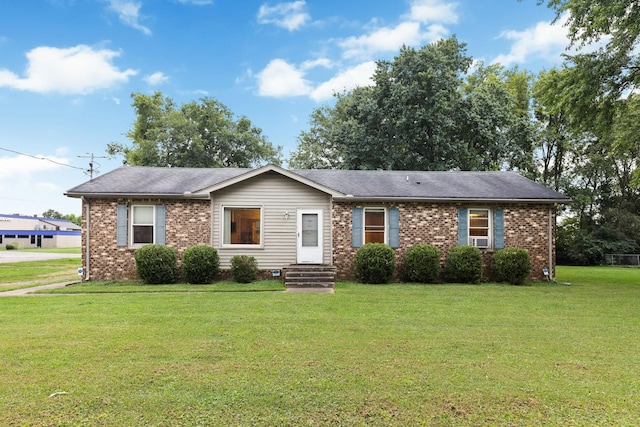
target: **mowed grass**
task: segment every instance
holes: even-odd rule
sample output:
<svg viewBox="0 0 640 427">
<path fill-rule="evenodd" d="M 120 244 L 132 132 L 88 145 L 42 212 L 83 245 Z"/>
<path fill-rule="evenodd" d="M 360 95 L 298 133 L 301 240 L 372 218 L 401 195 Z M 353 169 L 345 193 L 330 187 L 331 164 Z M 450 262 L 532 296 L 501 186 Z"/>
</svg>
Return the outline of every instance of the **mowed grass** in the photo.
<svg viewBox="0 0 640 427">
<path fill-rule="evenodd" d="M 624 279 L 617 278 L 621 269 L 560 268 L 557 279 L 572 286 L 541 283 L 521 287 L 495 284 L 473 285 L 387 285 L 337 284 L 336 294 L 298 294 L 275 292 L 144 293 L 0 298 L 0 426 L 121 426 L 274 425 L 307 426 L 470 425 L 546 426 L 637 425 L 640 404 L 640 269 L 624 269 Z"/>
<path fill-rule="evenodd" d="M 81 261 L 77 258 L 65 258 L 51 260 L 22 262 L 0 263 L 0 291 L 4 291 L 60 282 L 66 282 L 78 280 L 77 268 L 81 266 Z"/>
</svg>

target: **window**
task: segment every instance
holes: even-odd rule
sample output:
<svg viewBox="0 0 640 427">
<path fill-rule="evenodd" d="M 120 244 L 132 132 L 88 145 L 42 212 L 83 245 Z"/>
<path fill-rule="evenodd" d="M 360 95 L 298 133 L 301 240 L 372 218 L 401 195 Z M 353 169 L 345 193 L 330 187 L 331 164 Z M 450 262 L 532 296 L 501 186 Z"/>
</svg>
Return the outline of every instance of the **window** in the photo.
<svg viewBox="0 0 640 427">
<path fill-rule="evenodd" d="M 130 206 L 123 204 L 117 206 L 116 235 L 116 242 L 117 246 L 139 246 L 152 243 L 166 245 L 166 218 L 167 210 L 165 205 L 134 205 Z"/>
<path fill-rule="evenodd" d="M 132 206 L 132 245 L 141 244 L 150 244 L 154 243 L 155 210 L 154 206 Z"/>
<path fill-rule="evenodd" d="M 353 207 L 352 214 L 351 242 L 353 247 L 360 247 L 364 244 L 369 243 L 385 243 L 394 248 L 400 247 L 400 212 L 398 208 L 392 207 Z"/>
<path fill-rule="evenodd" d="M 29 235 L 18 235 L 17 238 L 22 239 L 28 239 L 29 237 Z"/>
<path fill-rule="evenodd" d="M 386 210 L 383 208 L 364 208 L 364 243 L 386 243 Z"/>
<path fill-rule="evenodd" d="M 500 209 L 474 208 L 469 209 L 461 208 L 458 212 L 458 245 L 469 245 L 484 249 L 489 248 L 497 249 L 504 248 L 504 211 Z"/>
<path fill-rule="evenodd" d="M 482 247 L 490 247 L 490 214 L 488 209 L 469 209 L 469 244 L 473 246 Z"/>
<path fill-rule="evenodd" d="M 261 235 L 262 209 L 259 207 L 223 207 L 223 245 L 262 245 Z"/>
</svg>

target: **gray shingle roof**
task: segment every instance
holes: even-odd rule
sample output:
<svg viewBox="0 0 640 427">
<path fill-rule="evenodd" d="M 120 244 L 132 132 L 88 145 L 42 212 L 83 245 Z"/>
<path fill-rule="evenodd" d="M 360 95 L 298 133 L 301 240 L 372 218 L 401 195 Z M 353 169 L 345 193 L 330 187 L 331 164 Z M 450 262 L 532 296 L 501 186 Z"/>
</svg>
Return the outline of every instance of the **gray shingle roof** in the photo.
<svg viewBox="0 0 640 427">
<path fill-rule="evenodd" d="M 428 200 L 506 200 L 567 202 L 570 198 L 526 178 L 514 172 L 475 172 L 459 171 L 441 172 L 419 171 L 368 171 L 346 170 L 297 170 L 294 174 L 342 193 L 346 197 L 365 199 L 385 199 L 390 198 Z M 252 169 L 220 168 L 214 169 L 184 168 L 132 167 L 125 166 L 112 171 L 71 189 L 66 194 L 72 197 L 110 195 L 129 195 L 180 196 L 186 193 L 194 193 L 208 187 L 214 186 L 254 170 Z M 264 169 L 278 171 L 278 167 L 268 166 Z"/>
</svg>

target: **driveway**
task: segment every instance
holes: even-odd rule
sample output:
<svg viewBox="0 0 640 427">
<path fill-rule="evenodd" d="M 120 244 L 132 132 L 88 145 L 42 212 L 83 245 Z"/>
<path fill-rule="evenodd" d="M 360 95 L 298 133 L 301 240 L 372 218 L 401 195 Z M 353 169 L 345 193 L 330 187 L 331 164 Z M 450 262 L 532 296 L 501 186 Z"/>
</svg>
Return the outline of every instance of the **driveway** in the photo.
<svg viewBox="0 0 640 427">
<path fill-rule="evenodd" d="M 0 263 L 18 262 L 27 261 L 34 261 L 55 259 L 70 258 L 81 258 L 81 254 L 50 253 L 42 252 L 23 252 L 10 250 L 8 251 L 0 251 Z"/>
</svg>

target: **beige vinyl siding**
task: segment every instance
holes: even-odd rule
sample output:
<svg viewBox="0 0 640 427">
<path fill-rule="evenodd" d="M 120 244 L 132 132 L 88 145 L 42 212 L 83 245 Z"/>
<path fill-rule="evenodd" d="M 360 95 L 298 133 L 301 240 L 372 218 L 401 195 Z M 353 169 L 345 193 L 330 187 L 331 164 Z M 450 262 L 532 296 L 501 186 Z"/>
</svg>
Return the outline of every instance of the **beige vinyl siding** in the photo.
<svg viewBox="0 0 640 427">
<path fill-rule="evenodd" d="M 280 269 L 296 263 L 297 251 L 297 209 L 323 209 L 323 260 L 325 264 L 331 264 L 331 206 L 330 196 L 322 192 L 278 174 L 266 173 L 212 193 L 212 245 L 218 249 L 221 269 L 230 268 L 230 259 L 235 255 L 250 255 L 257 259 L 259 268 L 263 270 Z M 243 207 L 262 207 L 263 224 L 260 247 L 240 247 L 236 248 L 222 247 L 222 231 L 223 207 Z M 288 211 L 288 220 L 284 217 Z"/>
</svg>

